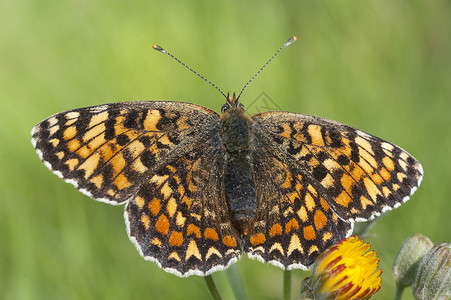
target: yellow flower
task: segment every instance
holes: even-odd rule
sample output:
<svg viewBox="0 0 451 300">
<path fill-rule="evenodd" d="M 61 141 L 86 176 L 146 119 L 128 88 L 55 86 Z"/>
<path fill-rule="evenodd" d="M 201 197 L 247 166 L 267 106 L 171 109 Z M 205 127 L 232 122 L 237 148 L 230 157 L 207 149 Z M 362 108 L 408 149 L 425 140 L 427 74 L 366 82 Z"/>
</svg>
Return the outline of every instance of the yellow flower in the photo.
<svg viewBox="0 0 451 300">
<path fill-rule="evenodd" d="M 364 243 L 356 236 L 352 236 L 332 246 L 320 255 L 314 265 L 310 286 L 316 299 L 368 299 L 380 289 L 381 281 L 380 277 L 382 270 L 377 271 L 379 259 L 376 255 L 375 251 L 368 251 L 370 247 L 369 243 Z"/>
</svg>

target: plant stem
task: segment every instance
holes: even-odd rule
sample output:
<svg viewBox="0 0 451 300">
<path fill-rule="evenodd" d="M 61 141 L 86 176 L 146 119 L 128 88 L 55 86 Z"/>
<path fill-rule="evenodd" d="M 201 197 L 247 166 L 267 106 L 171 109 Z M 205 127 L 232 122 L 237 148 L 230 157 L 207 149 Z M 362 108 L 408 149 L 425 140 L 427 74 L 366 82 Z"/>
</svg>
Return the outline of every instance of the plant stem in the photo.
<svg viewBox="0 0 451 300">
<path fill-rule="evenodd" d="M 235 296 L 235 299 L 240 300 L 245 300 L 247 299 L 242 281 L 237 268 L 236 264 L 231 265 L 226 271 L 227 276 L 232 289 Z"/>
<path fill-rule="evenodd" d="M 214 300 L 222 300 L 222 298 L 219 293 L 218 289 L 217 289 L 212 276 L 210 275 L 206 276 L 205 275 L 204 279 L 206 283 L 208 288 L 211 295 Z"/>
<path fill-rule="evenodd" d="M 287 270 L 284 270 L 283 273 L 283 299 L 286 300 L 290 300 L 291 298 L 291 271 Z"/>
<path fill-rule="evenodd" d="M 394 298 L 394 300 L 401 300 L 404 288 L 397 285 L 396 286 Z"/>
</svg>

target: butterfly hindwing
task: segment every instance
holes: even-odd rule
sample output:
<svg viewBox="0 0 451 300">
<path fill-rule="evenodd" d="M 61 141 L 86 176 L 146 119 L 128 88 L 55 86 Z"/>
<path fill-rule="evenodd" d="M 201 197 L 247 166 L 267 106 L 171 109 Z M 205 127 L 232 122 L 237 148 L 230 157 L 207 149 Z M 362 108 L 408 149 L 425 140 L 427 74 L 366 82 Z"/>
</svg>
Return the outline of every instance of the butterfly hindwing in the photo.
<svg viewBox="0 0 451 300">
<path fill-rule="evenodd" d="M 293 113 L 281 112 L 267 112 L 252 116 L 258 139 L 267 140 L 268 150 L 274 155 L 291 166 L 299 174 L 307 178 L 317 191 L 338 216 L 345 220 L 366 221 L 374 218 L 384 212 L 398 206 L 409 199 L 421 182 L 423 171 L 418 161 L 400 147 L 346 125 L 333 121 L 317 117 Z"/>
<path fill-rule="evenodd" d="M 265 261 L 286 269 L 301 268 L 305 270 L 312 264 L 314 260 L 324 249 L 351 234 L 353 222 L 347 222 L 341 219 L 334 213 L 309 177 L 302 174 L 277 158 L 265 149 L 265 141 L 261 139 L 255 150 L 254 163 L 258 200 L 258 210 L 253 225 L 246 240 L 246 250 L 249 256 Z"/>
<path fill-rule="evenodd" d="M 143 180 L 173 158 L 179 156 L 209 138 L 216 129 L 219 118 L 218 114 L 206 108 L 194 104 L 174 102 L 142 101 L 109 104 L 67 111 L 51 116 L 35 126 L 32 131 L 32 141 L 41 159 L 50 170 L 96 200 L 117 204 L 123 203 L 134 194 Z"/>
<path fill-rule="evenodd" d="M 238 259 L 242 251 L 241 241 L 238 234 L 231 224 L 224 193 L 224 183 L 222 179 L 223 167 L 223 159 L 225 150 L 220 139 L 216 136 L 201 147 L 187 153 L 183 156 L 173 161 L 157 172 L 142 186 L 133 200 L 128 203 L 126 211 L 127 215 L 129 236 L 144 257 L 149 260 L 155 261 L 167 271 L 183 277 L 193 274 L 206 275 L 212 272 L 223 269 Z"/>
</svg>

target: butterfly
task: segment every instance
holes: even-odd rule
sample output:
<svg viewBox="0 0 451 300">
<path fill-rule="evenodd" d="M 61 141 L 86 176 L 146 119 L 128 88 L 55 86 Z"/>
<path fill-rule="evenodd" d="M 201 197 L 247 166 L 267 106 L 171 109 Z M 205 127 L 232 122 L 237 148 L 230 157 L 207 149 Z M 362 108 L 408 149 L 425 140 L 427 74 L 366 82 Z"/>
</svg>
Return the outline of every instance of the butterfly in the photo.
<svg viewBox="0 0 451 300">
<path fill-rule="evenodd" d="M 125 205 L 125 220 L 129 237 L 144 258 L 154 262 L 166 271 L 182 277 L 193 275 L 204 276 L 226 268 L 237 261 L 244 252 L 252 258 L 287 269 L 307 269 L 323 250 L 342 239 L 351 235 L 354 222 L 371 220 L 407 201 L 420 184 L 423 174 L 420 163 L 400 147 L 352 127 L 328 119 L 296 113 L 271 111 L 248 116 L 239 98 L 234 95 L 226 95 L 226 102 L 221 109 L 221 115 L 210 109 L 191 103 L 163 101 L 145 101 L 114 103 L 66 111 L 54 115 L 37 124 L 32 131 L 32 143 L 40 158 L 51 171 L 93 199 L 115 205 Z"/>
</svg>

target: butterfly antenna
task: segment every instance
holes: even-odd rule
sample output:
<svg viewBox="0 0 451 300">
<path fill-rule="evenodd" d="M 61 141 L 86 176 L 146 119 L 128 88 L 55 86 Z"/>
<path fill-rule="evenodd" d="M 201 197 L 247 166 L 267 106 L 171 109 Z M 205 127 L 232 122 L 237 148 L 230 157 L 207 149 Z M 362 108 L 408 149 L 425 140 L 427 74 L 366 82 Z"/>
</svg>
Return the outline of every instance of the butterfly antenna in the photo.
<svg viewBox="0 0 451 300">
<path fill-rule="evenodd" d="M 258 71 L 245 85 L 240 92 L 237 98 L 237 100 L 238 100 L 243 92 L 247 87 L 259 74 L 282 50 L 283 49 L 293 43 L 297 40 L 297 36 L 293 36 L 285 42 L 276 52 Z"/>
<path fill-rule="evenodd" d="M 153 49 L 154 49 L 160 52 L 168 55 L 185 67 L 198 76 L 215 88 L 227 99 L 227 97 L 223 91 L 217 86 L 212 82 L 210 81 L 194 70 L 192 69 L 177 58 L 167 51 L 160 46 L 158 45 L 153 45 Z"/>
</svg>

